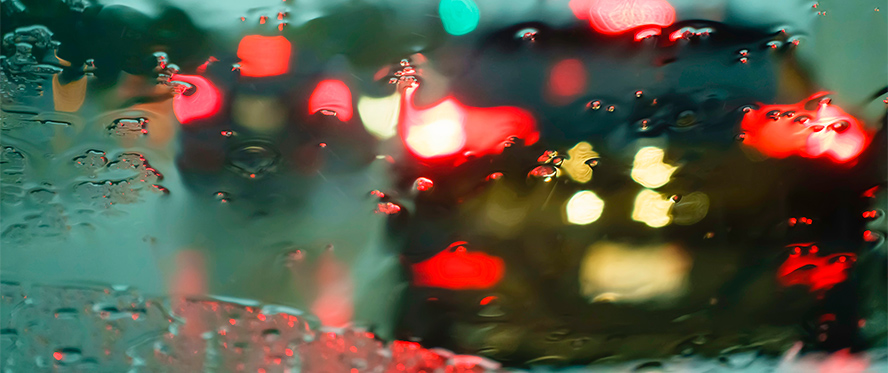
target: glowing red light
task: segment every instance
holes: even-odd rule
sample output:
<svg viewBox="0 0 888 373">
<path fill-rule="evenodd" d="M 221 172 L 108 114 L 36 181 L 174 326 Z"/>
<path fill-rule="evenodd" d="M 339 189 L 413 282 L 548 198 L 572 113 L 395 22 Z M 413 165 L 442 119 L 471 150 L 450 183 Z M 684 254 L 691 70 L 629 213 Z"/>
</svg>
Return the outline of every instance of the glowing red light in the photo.
<svg viewBox="0 0 888 373">
<path fill-rule="evenodd" d="M 339 327 L 344 326 L 350 322 L 354 313 L 353 296 L 353 286 L 348 268 L 336 259 L 331 252 L 326 252 L 321 258 L 315 277 L 318 284 L 318 295 L 312 304 L 311 309 L 324 326 Z"/>
<path fill-rule="evenodd" d="M 746 113 L 741 124 L 744 134 L 743 144 L 751 146 L 767 156 L 782 158 L 797 155 L 808 158 L 826 158 L 838 163 L 844 163 L 854 160 L 870 142 L 872 135 L 857 119 L 846 113 L 840 108 L 825 101 L 815 110 L 805 110 L 805 103 L 824 96 L 827 92 L 820 92 L 799 103 L 790 105 L 761 105 L 760 109 L 750 110 Z"/>
<path fill-rule="evenodd" d="M 586 70 L 581 61 L 577 59 L 565 59 L 553 65 L 549 73 L 547 89 L 548 95 L 554 103 L 566 103 L 572 98 L 583 93 L 586 88 L 587 80 L 587 75 Z"/>
<path fill-rule="evenodd" d="M 492 287 L 500 281 L 504 275 L 505 265 L 501 258 L 480 252 L 467 252 L 464 246 L 466 242 L 455 242 L 448 247 L 431 258 L 411 266 L 413 274 L 413 284 L 417 286 L 442 288 L 455 290 L 484 289 Z"/>
<path fill-rule="evenodd" d="M 675 10 L 666 0 L 571 0 L 569 6 L 576 17 L 581 20 L 588 20 L 593 29 L 603 34 L 618 34 L 637 27 L 648 25 L 664 27 L 671 25 L 675 20 Z"/>
<path fill-rule="evenodd" d="M 863 234 L 863 239 L 867 242 L 874 242 L 879 240 L 879 234 L 874 232 L 870 230 L 866 230 Z"/>
<path fill-rule="evenodd" d="M 428 108 L 417 108 L 413 103 L 414 87 L 408 87 L 402 96 L 401 109 L 398 128 L 399 135 L 406 146 L 414 155 L 427 160 L 448 160 L 458 165 L 472 155 L 479 156 L 502 153 L 510 137 L 517 137 L 529 145 L 538 141 L 539 137 L 533 116 L 525 110 L 509 106 L 484 108 L 467 106 L 450 97 Z"/>
<path fill-rule="evenodd" d="M 289 63 L 292 51 L 290 42 L 284 36 L 275 36 L 269 37 L 257 35 L 249 35 L 242 38 L 238 46 L 237 56 L 240 60 L 240 72 L 242 76 L 255 77 L 263 77 L 274 76 L 284 74 L 289 70 Z"/>
<path fill-rule="evenodd" d="M 222 96 L 220 91 L 207 79 L 203 77 L 194 75 L 180 75 L 176 74 L 169 78 L 173 81 L 179 81 L 187 83 L 193 86 L 193 90 L 187 90 L 183 93 L 176 94 L 173 99 L 173 110 L 174 114 L 180 123 L 186 124 L 195 120 L 209 117 L 217 113 L 220 109 L 222 105 Z"/>
<path fill-rule="evenodd" d="M 480 305 L 487 305 L 496 300 L 498 298 L 495 296 L 487 296 L 480 301 Z"/>
<path fill-rule="evenodd" d="M 314 90 L 309 99 L 309 113 L 313 114 L 319 111 L 326 113 L 334 113 L 337 118 L 343 121 L 349 121 L 353 115 L 352 96 L 348 86 L 344 83 L 338 80 L 324 80 L 319 83 Z"/>
<path fill-rule="evenodd" d="M 59 352 L 54 352 L 53 355 L 54 358 L 59 361 L 63 359 L 64 356 L 63 353 Z"/>
<path fill-rule="evenodd" d="M 875 193 L 878 191 L 879 187 L 880 186 L 875 186 L 873 187 L 868 189 L 862 193 L 862 197 L 869 198 L 873 198 L 875 197 Z"/>
<path fill-rule="evenodd" d="M 777 270 L 777 279 L 783 286 L 802 285 L 808 286 L 811 291 L 826 290 L 847 279 L 847 271 L 856 259 L 856 255 L 852 253 L 838 253 L 826 256 L 816 256 L 817 250 L 813 247 L 809 249 L 808 254 L 801 255 L 800 247 L 794 247 L 793 252 Z"/>
<path fill-rule="evenodd" d="M 286 349 L 285 350 L 285 355 L 288 356 L 293 356 L 294 353 L 292 349 L 288 348 Z"/>
</svg>

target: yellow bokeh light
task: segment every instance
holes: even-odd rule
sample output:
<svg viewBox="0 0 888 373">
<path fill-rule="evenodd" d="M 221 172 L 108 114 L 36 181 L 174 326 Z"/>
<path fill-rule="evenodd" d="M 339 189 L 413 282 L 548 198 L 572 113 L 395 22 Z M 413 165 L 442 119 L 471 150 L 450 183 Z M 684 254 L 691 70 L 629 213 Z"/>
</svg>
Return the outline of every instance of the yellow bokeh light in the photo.
<svg viewBox="0 0 888 373">
<path fill-rule="evenodd" d="M 607 302 L 638 303 L 659 300 L 671 300 L 683 294 L 687 288 L 689 272 L 692 266 L 692 259 L 681 247 L 670 244 L 662 244 L 650 246 L 639 246 L 605 241 L 601 241 L 589 247 L 581 263 L 579 277 L 581 293 L 593 302 Z"/>
<path fill-rule="evenodd" d="M 580 142 L 568 151 L 568 159 L 564 160 L 560 168 L 573 180 L 577 182 L 586 183 L 592 179 L 593 173 L 592 168 L 585 162 L 598 158 L 599 154 L 593 150 L 592 145 L 587 142 Z"/>
<path fill-rule="evenodd" d="M 710 204 L 709 198 L 706 194 L 699 192 L 694 192 L 682 197 L 680 201 L 676 203 L 672 210 L 673 222 L 680 225 L 690 225 L 699 222 L 707 215 Z"/>
<path fill-rule="evenodd" d="M 400 105 L 400 96 L 397 92 L 389 96 L 378 98 L 363 96 L 359 98 L 357 105 L 359 115 L 367 131 L 380 139 L 386 139 L 395 135 L 397 131 L 397 123 L 399 115 Z"/>
<path fill-rule="evenodd" d="M 604 206 L 604 201 L 591 191 L 579 191 L 572 196 L 565 205 L 565 209 L 567 221 L 572 224 L 583 225 L 589 224 L 598 220 L 602 213 Z"/>
<path fill-rule="evenodd" d="M 286 125 L 287 107 L 280 102 L 277 98 L 271 97 L 252 95 L 238 95 L 233 100 L 231 109 L 232 113 L 232 117 L 235 122 L 257 132 L 273 132 L 281 130 Z"/>
<path fill-rule="evenodd" d="M 665 152 L 663 149 L 655 147 L 644 147 L 637 152 L 634 159 L 633 167 L 631 171 L 631 178 L 638 183 L 647 188 L 658 188 L 668 183 L 673 173 L 678 167 L 663 163 Z"/>
<path fill-rule="evenodd" d="M 636 197 L 632 214 L 632 220 L 642 222 L 651 227 L 657 228 L 666 226 L 671 223 L 672 219 L 670 213 L 674 204 L 671 200 L 652 190 L 645 189 L 638 193 Z"/>
</svg>

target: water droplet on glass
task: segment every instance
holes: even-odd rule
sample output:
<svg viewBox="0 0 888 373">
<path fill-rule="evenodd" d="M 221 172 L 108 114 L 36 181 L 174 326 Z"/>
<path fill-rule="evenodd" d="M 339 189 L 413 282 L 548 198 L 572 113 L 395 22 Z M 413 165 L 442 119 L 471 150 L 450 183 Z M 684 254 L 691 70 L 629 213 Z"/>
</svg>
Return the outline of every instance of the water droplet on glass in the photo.
<svg viewBox="0 0 888 373">
<path fill-rule="evenodd" d="M 664 368 L 662 363 L 654 361 L 651 361 L 640 364 L 633 369 L 634 372 L 643 373 L 661 373 L 665 372 Z"/>
<path fill-rule="evenodd" d="M 670 200 L 674 203 L 678 203 L 680 201 L 682 197 L 679 195 L 672 195 L 670 198 Z"/>
<path fill-rule="evenodd" d="M 229 193 L 221 191 L 214 194 L 214 198 L 222 203 L 226 203 L 230 202 L 231 199 Z"/>
<path fill-rule="evenodd" d="M 520 30 L 516 34 L 516 38 L 519 38 L 525 41 L 534 42 L 539 31 L 538 29 L 534 28 L 525 28 Z"/>
<path fill-rule="evenodd" d="M 389 215 L 393 215 L 398 213 L 401 211 L 401 207 L 395 203 L 389 202 L 379 203 L 378 202 L 376 211 L 374 212 Z"/>
<path fill-rule="evenodd" d="M 697 121 L 695 112 L 691 110 L 687 110 L 678 114 L 676 121 L 676 125 L 680 127 L 686 127 L 694 125 Z"/>
<path fill-rule="evenodd" d="M 528 178 L 535 178 L 542 179 L 547 182 L 556 176 L 557 170 L 555 166 L 550 164 L 542 165 L 533 168 L 528 174 Z"/>
<path fill-rule="evenodd" d="M 57 350 L 53 353 L 53 358 L 58 361 L 64 364 L 68 364 L 76 362 L 80 360 L 82 356 L 81 350 L 77 348 L 68 347 Z"/>
<path fill-rule="evenodd" d="M 434 184 L 432 180 L 428 178 L 422 177 L 420 177 L 415 180 L 414 185 L 414 189 L 418 191 L 426 191 L 430 190 L 433 186 Z"/>
<path fill-rule="evenodd" d="M 637 98 L 641 98 L 643 94 L 644 93 L 640 90 L 639 90 L 635 92 L 635 97 Z"/>
<path fill-rule="evenodd" d="M 850 123 L 847 121 L 842 120 L 842 121 L 837 122 L 830 125 L 830 128 L 834 131 L 838 133 L 841 133 L 845 131 L 850 127 Z"/>
<path fill-rule="evenodd" d="M 615 110 L 615 106 L 613 105 L 609 105 L 611 106 L 608 106 L 606 110 L 609 112 L 614 112 Z"/>
<path fill-rule="evenodd" d="M 274 170 L 278 160 L 278 154 L 264 145 L 256 144 L 254 145 L 246 145 L 236 149 L 229 154 L 229 162 L 231 166 L 243 176 L 253 179 L 257 179 Z"/>
<path fill-rule="evenodd" d="M 221 131 L 221 135 L 225 137 L 230 137 L 235 136 L 238 134 L 234 131 Z"/>
<path fill-rule="evenodd" d="M 783 42 L 779 41 L 771 41 L 767 43 L 766 42 L 766 46 L 771 49 L 776 49 L 780 48 L 783 44 Z"/>
<path fill-rule="evenodd" d="M 742 57 L 737 60 L 741 63 L 746 64 L 748 62 L 748 58 L 746 57 Z"/>
<path fill-rule="evenodd" d="M 587 108 L 590 109 L 595 110 L 599 110 L 601 107 L 601 101 L 595 100 L 593 101 L 592 101 L 587 104 Z"/>
</svg>

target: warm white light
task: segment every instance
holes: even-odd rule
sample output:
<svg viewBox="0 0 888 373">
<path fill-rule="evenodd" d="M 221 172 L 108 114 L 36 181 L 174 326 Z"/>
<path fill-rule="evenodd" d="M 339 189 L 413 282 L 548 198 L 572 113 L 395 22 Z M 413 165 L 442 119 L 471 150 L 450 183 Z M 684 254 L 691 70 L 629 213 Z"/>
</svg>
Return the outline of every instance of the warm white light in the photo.
<svg viewBox="0 0 888 373">
<path fill-rule="evenodd" d="M 380 139 L 386 139 L 395 135 L 397 131 L 397 124 L 400 106 L 400 95 L 396 93 L 389 96 L 380 98 L 376 98 L 364 96 L 360 97 L 357 104 L 358 112 L 363 123 L 368 132 Z"/>
<path fill-rule="evenodd" d="M 417 119 L 411 119 L 412 123 L 407 123 L 405 142 L 414 153 L 425 158 L 454 154 L 464 147 L 466 139 L 465 132 L 463 128 L 463 116 L 458 106 L 450 101 L 446 101 L 424 112 Z"/>
<path fill-rule="evenodd" d="M 678 167 L 663 163 L 665 152 L 663 149 L 655 147 L 644 147 L 637 152 L 634 159 L 633 167 L 631 171 L 631 178 L 638 183 L 647 188 L 657 188 L 663 186 L 670 180 L 671 176 Z"/>
<path fill-rule="evenodd" d="M 670 213 L 674 204 L 671 200 L 652 190 L 645 189 L 638 193 L 636 197 L 632 214 L 632 220 L 642 222 L 651 227 L 658 228 L 668 225 L 673 220 Z"/>
<path fill-rule="evenodd" d="M 604 201 L 591 191 L 579 191 L 572 196 L 565 206 L 567 221 L 572 224 L 583 225 L 589 224 L 598 220 L 602 213 L 604 206 Z"/>
</svg>

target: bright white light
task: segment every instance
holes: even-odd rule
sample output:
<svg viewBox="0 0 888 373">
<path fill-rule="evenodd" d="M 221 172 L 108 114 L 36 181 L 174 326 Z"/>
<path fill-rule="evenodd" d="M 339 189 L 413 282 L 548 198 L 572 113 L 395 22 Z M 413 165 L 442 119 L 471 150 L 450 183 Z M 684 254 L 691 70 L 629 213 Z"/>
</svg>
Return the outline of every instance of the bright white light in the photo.
<svg viewBox="0 0 888 373">
<path fill-rule="evenodd" d="M 565 206 L 566 215 L 569 223 L 580 225 L 584 225 L 589 224 L 598 220 L 602 213 L 604 206 L 604 201 L 591 191 L 579 191 L 572 196 Z"/>
</svg>

